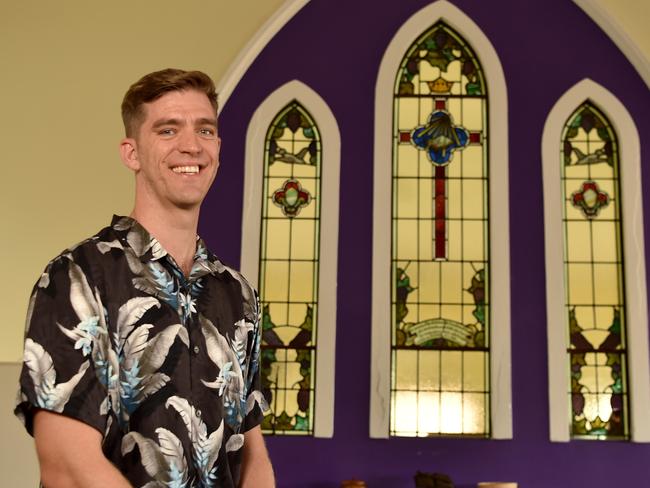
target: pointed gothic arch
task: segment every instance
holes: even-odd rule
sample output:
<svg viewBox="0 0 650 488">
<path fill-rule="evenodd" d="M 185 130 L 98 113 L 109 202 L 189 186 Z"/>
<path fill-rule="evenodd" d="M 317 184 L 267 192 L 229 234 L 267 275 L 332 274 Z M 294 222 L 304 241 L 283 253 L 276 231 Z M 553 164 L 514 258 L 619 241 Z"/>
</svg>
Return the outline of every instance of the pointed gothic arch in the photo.
<svg viewBox="0 0 650 488">
<path fill-rule="evenodd" d="M 316 437 L 333 437 L 336 307 L 340 150 L 340 137 L 337 123 L 330 109 L 318 94 L 298 80 L 293 80 L 280 87 L 268 96 L 255 112 L 248 126 L 246 144 L 241 270 L 252 282 L 264 289 L 263 284 L 258 282 L 262 273 L 261 264 L 265 263 L 262 253 L 268 215 L 263 215 L 263 208 L 269 207 L 270 200 L 264 203 L 262 199 L 271 197 L 265 181 L 269 181 L 264 165 L 290 163 L 272 162 L 268 136 L 273 125 L 279 123 L 292 111 L 291 117 L 300 119 L 296 124 L 311 125 L 313 130 L 314 154 L 318 159 L 319 177 L 311 177 L 312 188 L 309 196 L 304 198 L 304 204 L 318 205 L 318 211 L 309 219 L 316 227 L 313 237 L 315 255 L 310 257 L 313 280 L 313 298 L 308 300 L 307 310 L 313 310 L 311 317 L 315 331 L 309 344 L 314 352 L 304 381 L 313 381 L 309 410 L 314 419 L 308 430 Z M 289 217 L 289 228 L 299 217 L 299 208 L 288 196 L 283 201 L 276 199 L 271 207 Z M 293 173 L 286 179 L 282 195 L 288 195 L 287 188 L 295 178 Z M 289 252 L 283 260 L 290 267 L 294 260 Z M 280 323 L 288 324 L 292 321 L 285 318 Z M 292 151 L 289 155 L 299 159 Z M 262 291 L 261 297 L 263 304 L 265 299 Z M 300 357 L 293 361 L 300 364 Z M 282 209 L 274 208 L 284 205 Z"/>
<path fill-rule="evenodd" d="M 511 399 L 510 326 L 508 185 L 507 97 L 505 80 L 499 59 L 489 40 L 472 20 L 446 0 L 439 0 L 415 13 L 397 32 L 387 48 L 381 63 L 377 80 L 375 100 L 374 191 L 373 245 L 372 334 L 370 428 L 370 437 L 383 438 L 390 436 L 391 386 L 391 335 L 392 319 L 391 306 L 393 271 L 390 236 L 392 227 L 391 198 L 379 198 L 380 195 L 392 195 L 394 126 L 393 121 L 393 100 L 397 72 L 410 45 L 437 22 L 442 21 L 466 40 L 480 61 L 487 86 L 487 102 L 490 108 L 486 122 L 490 140 L 486 155 L 490 166 L 488 189 L 489 199 L 489 240 L 490 286 L 493 291 L 491 298 L 491 319 L 489 369 L 491 373 L 488 381 L 490 394 L 488 429 L 484 434 L 494 438 L 512 438 Z"/>
</svg>

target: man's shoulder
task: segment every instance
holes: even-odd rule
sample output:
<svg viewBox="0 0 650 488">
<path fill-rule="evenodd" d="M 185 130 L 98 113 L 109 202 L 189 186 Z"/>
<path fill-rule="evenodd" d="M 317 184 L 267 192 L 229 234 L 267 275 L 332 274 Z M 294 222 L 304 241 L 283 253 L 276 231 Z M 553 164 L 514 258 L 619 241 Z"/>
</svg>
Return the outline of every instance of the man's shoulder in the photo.
<svg viewBox="0 0 650 488">
<path fill-rule="evenodd" d="M 51 259 L 48 263 L 44 273 L 50 272 L 63 266 L 66 267 L 69 263 L 73 263 L 83 271 L 87 272 L 92 265 L 105 252 L 102 248 L 115 239 L 115 234 L 110 225 L 101 229 L 96 233 L 74 244 L 63 250 Z"/>
</svg>

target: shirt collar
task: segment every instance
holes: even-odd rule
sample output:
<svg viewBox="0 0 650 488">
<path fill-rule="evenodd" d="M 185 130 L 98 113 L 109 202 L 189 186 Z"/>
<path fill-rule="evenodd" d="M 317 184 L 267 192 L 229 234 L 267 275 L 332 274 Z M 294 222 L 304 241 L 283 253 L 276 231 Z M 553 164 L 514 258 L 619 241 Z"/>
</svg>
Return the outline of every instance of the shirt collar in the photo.
<svg viewBox="0 0 650 488">
<path fill-rule="evenodd" d="M 157 239 L 148 232 L 138 221 L 131 217 L 114 215 L 110 226 L 122 237 L 120 239 L 125 247 L 130 247 L 143 263 L 160 260 L 166 257 L 169 262 L 174 266 L 179 268 L 172 256 L 167 252 Z M 216 257 L 207 248 L 204 241 L 197 235 L 196 239 L 197 243 L 193 266 L 190 275 L 191 280 L 197 279 L 202 276 L 208 273 L 214 273 L 220 270 L 223 266 Z"/>
</svg>

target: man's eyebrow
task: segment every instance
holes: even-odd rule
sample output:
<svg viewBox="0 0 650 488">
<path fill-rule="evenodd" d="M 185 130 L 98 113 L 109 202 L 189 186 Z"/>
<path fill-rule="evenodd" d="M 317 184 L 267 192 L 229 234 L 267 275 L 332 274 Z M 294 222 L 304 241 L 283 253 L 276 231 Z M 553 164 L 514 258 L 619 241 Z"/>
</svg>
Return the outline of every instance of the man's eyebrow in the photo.
<svg viewBox="0 0 650 488">
<path fill-rule="evenodd" d="M 181 123 L 178 119 L 170 118 L 168 119 L 160 119 L 154 122 L 152 126 L 153 130 L 163 126 L 177 126 L 181 125 Z"/>
<path fill-rule="evenodd" d="M 217 122 L 215 118 L 198 118 L 196 122 L 197 125 L 211 125 L 215 127 L 217 126 Z"/>
</svg>

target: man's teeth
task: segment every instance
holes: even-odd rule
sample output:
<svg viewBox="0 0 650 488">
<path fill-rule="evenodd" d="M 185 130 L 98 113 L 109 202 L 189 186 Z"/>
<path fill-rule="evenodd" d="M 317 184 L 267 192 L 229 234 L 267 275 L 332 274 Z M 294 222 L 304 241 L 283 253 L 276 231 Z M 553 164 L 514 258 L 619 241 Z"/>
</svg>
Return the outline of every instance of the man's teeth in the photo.
<svg viewBox="0 0 650 488">
<path fill-rule="evenodd" d="M 199 171 L 199 166 L 176 166 L 178 167 L 173 167 L 172 170 L 176 173 L 183 173 L 187 174 L 187 173 L 191 174 L 198 173 Z"/>
</svg>

